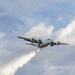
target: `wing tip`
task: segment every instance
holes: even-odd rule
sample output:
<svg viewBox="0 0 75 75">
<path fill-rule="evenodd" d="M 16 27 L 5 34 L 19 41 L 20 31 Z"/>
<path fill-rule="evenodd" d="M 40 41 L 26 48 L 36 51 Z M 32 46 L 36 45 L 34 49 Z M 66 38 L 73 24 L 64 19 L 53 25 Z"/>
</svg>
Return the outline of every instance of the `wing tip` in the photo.
<svg viewBox="0 0 75 75">
<path fill-rule="evenodd" d="M 19 36 L 17 36 L 17 38 L 22 38 Z"/>
</svg>

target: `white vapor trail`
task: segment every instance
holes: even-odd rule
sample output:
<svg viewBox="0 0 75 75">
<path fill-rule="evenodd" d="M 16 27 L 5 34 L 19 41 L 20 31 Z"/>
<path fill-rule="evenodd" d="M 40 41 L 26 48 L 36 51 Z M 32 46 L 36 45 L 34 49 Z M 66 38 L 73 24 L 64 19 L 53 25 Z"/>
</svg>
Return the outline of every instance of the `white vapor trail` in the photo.
<svg viewBox="0 0 75 75">
<path fill-rule="evenodd" d="M 13 60 L 4 66 L 2 67 L 0 67 L 0 75 L 14 75 L 16 71 L 24 65 L 26 64 L 34 57 L 40 52 L 40 49 L 38 49 L 35 53 L 35 51 L 24 55 L 15 59 L 16 60 Z"/>
</svg>

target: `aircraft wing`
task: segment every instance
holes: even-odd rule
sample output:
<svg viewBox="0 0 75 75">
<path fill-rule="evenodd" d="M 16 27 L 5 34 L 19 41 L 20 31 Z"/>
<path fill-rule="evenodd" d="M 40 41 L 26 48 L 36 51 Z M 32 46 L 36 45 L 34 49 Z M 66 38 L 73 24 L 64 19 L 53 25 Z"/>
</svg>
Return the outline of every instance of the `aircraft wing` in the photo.
<svg viewBox="0 0 75 75">
<path fill-rule="evenodd" d="M 64 45 L 70 45 L 67 43 L 60 43 L 59 41 L 59 44 Z"/>
<path fill-rule="evenodd" d="M 29 38 L 22 37 L 18 36 L 18 38 L 28 41 L 30 41 L 31 43 L 31 39 Z"/>
<path fill-rule="evenodd" d="M 68 45 L 68 43 L 64 43 L 58 42 L 51 42 L 50 44 L 51 46 L 58 45 Z"/>
</svg>

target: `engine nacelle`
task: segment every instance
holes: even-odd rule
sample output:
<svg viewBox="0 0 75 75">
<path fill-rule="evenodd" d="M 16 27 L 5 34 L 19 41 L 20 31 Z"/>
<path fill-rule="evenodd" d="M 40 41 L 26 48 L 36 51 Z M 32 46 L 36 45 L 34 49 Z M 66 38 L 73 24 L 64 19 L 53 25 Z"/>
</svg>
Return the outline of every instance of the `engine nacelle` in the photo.
<svg viewBox="0 0 75 75">
<path fill-rule="evenodd" d="M 57 42 L 57 45 L 60 45 L 60 42 Z"/>
</svg>

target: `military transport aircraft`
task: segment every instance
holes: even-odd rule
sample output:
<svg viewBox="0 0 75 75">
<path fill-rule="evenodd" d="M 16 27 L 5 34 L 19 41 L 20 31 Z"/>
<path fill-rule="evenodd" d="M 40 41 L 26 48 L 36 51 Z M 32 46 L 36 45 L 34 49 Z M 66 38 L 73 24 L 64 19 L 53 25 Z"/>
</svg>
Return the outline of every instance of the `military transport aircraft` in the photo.
<svg viewBox="0 0 75 75">
<path fill-rule="evenodd" d="M 27 38 L 19 36 L 17 37 L 19 38 L 30 42 L 32 43 L 25 43 L 28 45 L 37 46 L 39 48 L 43 48 L 48 46 L 48 45 L 52 46 L 57 45 L 68 45 L 68 43 L 55 42 L 50 39 L 45 40 L 47 41 L 41 41 L 43 40 L 39 39 L 38 40 L 34 38 Z"/>
</svg>

